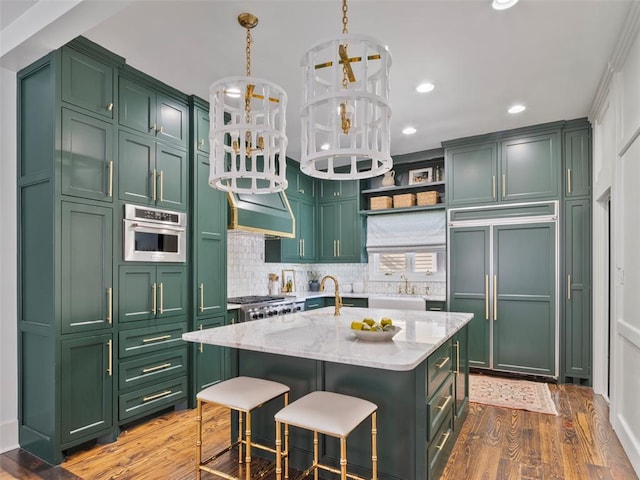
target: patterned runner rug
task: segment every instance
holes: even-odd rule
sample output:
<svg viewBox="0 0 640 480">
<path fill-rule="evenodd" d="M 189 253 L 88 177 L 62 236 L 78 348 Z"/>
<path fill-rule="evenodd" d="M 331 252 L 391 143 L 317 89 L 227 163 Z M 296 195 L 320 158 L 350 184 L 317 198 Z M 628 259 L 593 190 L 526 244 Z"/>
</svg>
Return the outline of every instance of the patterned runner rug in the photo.
<svg viewBox="0 0 640 480">
<path fill-rule="evenodd" d="M 483 375 L 469 375 L 470 389 L 469 401 L 514 409 L 521 409 L 539 413 L 558 415 L 555 405 L 551 397 L 548 385 L 545 383 L 501 378 Z"/>
</svg>

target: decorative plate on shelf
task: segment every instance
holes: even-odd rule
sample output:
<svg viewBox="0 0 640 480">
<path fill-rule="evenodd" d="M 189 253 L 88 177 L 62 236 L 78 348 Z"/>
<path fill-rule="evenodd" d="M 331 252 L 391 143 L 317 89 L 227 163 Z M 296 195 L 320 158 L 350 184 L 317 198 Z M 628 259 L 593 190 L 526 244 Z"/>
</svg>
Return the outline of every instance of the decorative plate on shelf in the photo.
<svg viewBox="0 0 640 480">
<path fill-rule="evenodd" d="M 392 326 L 389 330 L 383 331 L 377 331 L 359 330 L 351 329 L 358 339 L 365 341 L 375 342 L 384 341 L 391 341 L 394 336 L 401 330 L 401 327 L 396 326 Z"/>
</svg>

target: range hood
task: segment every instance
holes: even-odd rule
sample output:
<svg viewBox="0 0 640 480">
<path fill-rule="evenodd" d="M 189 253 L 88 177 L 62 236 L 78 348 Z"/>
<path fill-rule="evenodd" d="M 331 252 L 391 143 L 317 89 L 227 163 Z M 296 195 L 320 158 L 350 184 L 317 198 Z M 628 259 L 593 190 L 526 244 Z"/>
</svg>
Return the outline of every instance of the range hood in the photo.
<svg viewBox="0 0 640 480">
<path fill-rule="evenodd" d="M 285 192 L 258 194 L 234 193 L 229 191 L 228 196 L 229 223 L 227 229 L 232 230 L 259 233 L 272 236 L 291 238 L 295 238 L 295 220 Z"/>
</svg>

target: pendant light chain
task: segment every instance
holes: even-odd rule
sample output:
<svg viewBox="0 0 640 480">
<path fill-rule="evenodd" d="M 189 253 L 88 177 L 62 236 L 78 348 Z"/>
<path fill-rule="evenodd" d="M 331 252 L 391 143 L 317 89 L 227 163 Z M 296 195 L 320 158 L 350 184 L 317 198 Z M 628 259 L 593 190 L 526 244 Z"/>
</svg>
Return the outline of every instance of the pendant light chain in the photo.
<svg viewBox="0 0 640 480">
<path fill-rule="evenodd" d="M 347 13 L 348 11 L 347 0 L 342 0 L 342 24 L 343 26 L 342 31 L 343 35 L 348 35 L 348 20 Z M 348 82 L 347 63 L 343 61 L 343 69 L 342 87 L 346 90 L 348 86 Z M 346 49 L 346 43 L 345 46 Z"/>
<path fill-rule="evenodd" d="M 249 77 L 251 76 L 251 46 L 252 42 L 251 29 L 247 27 L 246 32 L 246 76 Z M 247 125 L 251 123 L 251 93 L 247 90 L 245 93 L 245 113 Z M 247 136 L 250 141 L 250 134 L 251 133 L 247 132 Z"/>
</svg>

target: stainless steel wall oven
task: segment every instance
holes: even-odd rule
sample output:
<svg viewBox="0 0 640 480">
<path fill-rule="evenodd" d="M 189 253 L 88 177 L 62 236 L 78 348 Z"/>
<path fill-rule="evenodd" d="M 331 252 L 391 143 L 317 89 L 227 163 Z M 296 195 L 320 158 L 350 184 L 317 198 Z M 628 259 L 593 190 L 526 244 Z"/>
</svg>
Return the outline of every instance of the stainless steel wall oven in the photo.
<svg viewBox="0 0 640 480">
<path fill-rule="evenodd" d="M 126 204 L 123 225 L 123 261 L 158 262 L 175 262 L 182 263 L 186 262 L 186 249 L 187 221 L 185 213 L 165 210 L 130 204 Z"/>
</svg>

